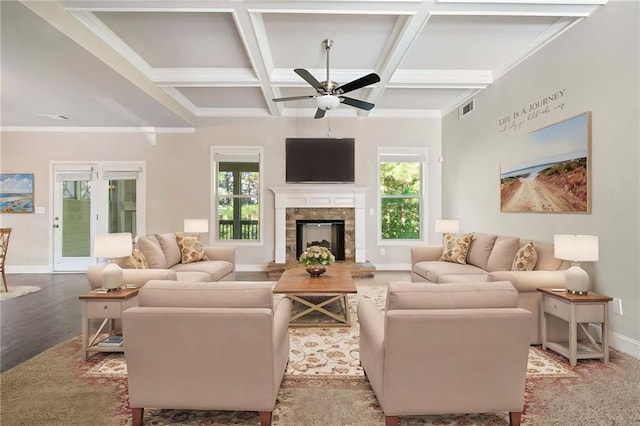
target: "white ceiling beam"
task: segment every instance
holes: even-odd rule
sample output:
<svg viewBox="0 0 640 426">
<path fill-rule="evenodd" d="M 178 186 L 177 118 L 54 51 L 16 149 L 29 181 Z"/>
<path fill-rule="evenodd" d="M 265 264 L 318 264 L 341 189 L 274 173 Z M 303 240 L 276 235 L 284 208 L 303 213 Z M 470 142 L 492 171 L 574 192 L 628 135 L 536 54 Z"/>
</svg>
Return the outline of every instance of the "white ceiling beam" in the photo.
<svg viewBox="0 0 640 426">
<path fill-rule="evenodd" d="M 563 16 L 570 17 L 586 17 L 602 4 L 606 4 L 607 0 L 595 2 L 588 0 L 584 1 L 560 0 L 559 1 L 551 0 L 542 2 L 528 1 L 490 2 L 486 1 L 471 1 L 461 2 L 451 0 L 447 1 L 440 0 L 432 6 L 431 15 L 460 16 L 504 16 L 559 17 Z"/>
<path fill-rule="evenodd" d="M 493 83 L 494 81 L 493 73 L 488 70 L 397 70 L 388 83 L 388 87 L 437 87 L 441 88 L 445 87 L 450 88 L 484 88 Z"/>
<path fill-rule="evenodd" d="M 261 86 L 261 84 L 253 69 L 239 68 L 155 68 L 150 71 L 150 78 L 160 86 L 193 87 L 201 86 L 206 87 L 228 87 L 232 86 L 251 87 Z"/>
<path fill-rule="evenodd" d="M 195 124 L 195 118 L 192 113 L 152 82 L 145 74 L 116 51 L 97 35 L 75 18 L 72 14 L 68 13 L 56 2 L 21 0 L 22 4 L 104 63 L 154 99 L 191 125 Z"/>
</svg>

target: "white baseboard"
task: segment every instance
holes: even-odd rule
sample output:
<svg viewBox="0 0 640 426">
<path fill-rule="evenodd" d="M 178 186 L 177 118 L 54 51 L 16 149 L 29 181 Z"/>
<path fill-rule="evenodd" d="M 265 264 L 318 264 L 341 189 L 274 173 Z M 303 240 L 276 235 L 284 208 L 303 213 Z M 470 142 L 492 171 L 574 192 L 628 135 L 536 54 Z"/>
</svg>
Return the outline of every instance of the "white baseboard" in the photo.
<svg viewBox="0 0 640 426">
<path fill-rule="evenodd" d="M 374 264 L 376 268 L 376 271 L 411 271 L 411 265 L 409 264 L 383 264 L 378 263 Z"/>
<path fill-rule="evenodd" d="M 616 332 L 609 332 L 609 346 L 612 348 L 629 355 L 637 359 L 640 359 L 640 341 L 634 339 Z M 601 325 L 594 324 L 590 324 L 589 329 L 596 337 L 601 339 L 601 333 L 602 329 Z"/>
<path fill-rule="evenodd" d="M 6 274 L 38 274 L 51 273 L 52 271 L 49 266 L 6 266 Z"/>
<path fill-rule="evenodd" d="M 268 271 L 268 265 L 266 264 L 236 264 L 236 271 L 239 272 L 264 272 Z"/>
</svg>

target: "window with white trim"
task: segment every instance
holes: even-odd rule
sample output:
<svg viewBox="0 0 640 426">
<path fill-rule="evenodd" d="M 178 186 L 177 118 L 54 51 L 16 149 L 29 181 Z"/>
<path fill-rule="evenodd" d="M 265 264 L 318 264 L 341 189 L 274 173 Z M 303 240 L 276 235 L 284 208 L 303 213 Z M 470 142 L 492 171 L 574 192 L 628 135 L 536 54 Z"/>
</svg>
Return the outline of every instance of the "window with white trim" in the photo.
<svg viewBox="0 0 640 426">
<path fill-rule="evenodd" d="M 425 148 L 378 148 L 378 168 L 379 238 L 380 242 L 405 241 L 420 241 L 424 240 L 423 229 L 423 214 L 426 204 L 425 187 L 426 165 L 427 152 Z"/>
<path fill-rule="evenodd" d="M 213 206 L 215 228 L 214 233 L 216 241 L 249 241 L 256 242 L 260 241 L 261 193 L 262 149 L 258 147 L 235 148 L 227 147 L 212 147 L 214 199 Z"/>
</svg>

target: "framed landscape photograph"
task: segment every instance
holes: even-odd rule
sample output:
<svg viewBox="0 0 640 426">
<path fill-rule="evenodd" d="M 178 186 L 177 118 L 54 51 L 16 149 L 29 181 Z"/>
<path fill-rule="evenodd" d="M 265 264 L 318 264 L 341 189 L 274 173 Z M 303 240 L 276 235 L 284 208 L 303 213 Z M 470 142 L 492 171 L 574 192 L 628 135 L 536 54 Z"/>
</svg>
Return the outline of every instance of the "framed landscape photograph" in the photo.
<svg viewBox="0 0 640 426">
<path fill-rule="evenodd" d="M 34 173 L 15 173 L 17 174 L 2 173 L 0 176 L 0 213 L 34 213 Z"/>
<path fill-rule="evenodd" d="M 590 179 L 591 113 L 587 112 L 577 116 L 527 134 L 525 139 L 515 151 L 519 157 L 501 164 L 500 189 L 502 212 L 563 213 L 590 213 Z"/>
</svg>

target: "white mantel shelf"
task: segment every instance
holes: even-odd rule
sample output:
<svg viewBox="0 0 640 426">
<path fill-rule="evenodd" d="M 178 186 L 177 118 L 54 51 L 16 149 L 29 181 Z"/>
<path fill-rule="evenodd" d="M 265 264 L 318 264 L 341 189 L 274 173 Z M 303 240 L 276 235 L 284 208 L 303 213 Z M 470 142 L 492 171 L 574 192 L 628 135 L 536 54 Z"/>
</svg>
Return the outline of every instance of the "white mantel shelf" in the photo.
<svg viewBox="0 0 640 426">
<path fill-rule="evenodd" d="M 286 208 L 355 208 L 355 262 L 366 262 L 365 229 L 365 194 L 368 188 L 360 186 L 345 184 L 327 184 L 323 185 L 307 184 L 294 184 L 283 187 L 270 187 L 275 195 L 275 263 L 286 263 Z"/>
</svg>

